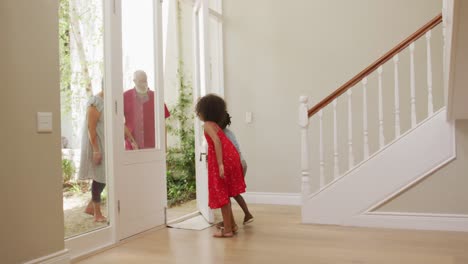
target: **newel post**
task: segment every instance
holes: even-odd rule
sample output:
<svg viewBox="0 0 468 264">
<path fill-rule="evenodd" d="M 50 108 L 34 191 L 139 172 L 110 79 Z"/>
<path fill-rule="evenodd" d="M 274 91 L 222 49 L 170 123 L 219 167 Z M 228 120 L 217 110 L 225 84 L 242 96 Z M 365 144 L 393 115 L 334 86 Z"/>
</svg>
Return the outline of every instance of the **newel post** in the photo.
<svg viewBox="0 0 468 264">
<path fill-rule="evenodd" d="M 308 110 L 308 96 L 300 96 L 299 117 L 298 122 L 300 127 L 301 135 L 301 180 L 302 188 L 301 186 L 302 194 L 302 203 L 304 204 L 307 198 L 310 193 L 309 172 L 309 156 L 308 147 L 307 132 L 309 123 Z"/>
</svg>

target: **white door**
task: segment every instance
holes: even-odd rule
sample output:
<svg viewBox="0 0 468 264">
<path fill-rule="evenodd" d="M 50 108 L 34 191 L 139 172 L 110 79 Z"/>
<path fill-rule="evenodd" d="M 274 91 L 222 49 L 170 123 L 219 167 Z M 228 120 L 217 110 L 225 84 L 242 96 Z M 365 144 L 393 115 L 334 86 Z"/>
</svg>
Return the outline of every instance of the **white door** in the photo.
<svg viewBox="0 0 468 264">
<path fill-rule="evenodd" d="M 150 0 L 114 0 L 115 15 L 120 18 L 114 27 L 120 28 L 120 36 L 114 37 L 113 42 L 114 47 L 120 47 L 114 54 L 113 66 L 116 72 L 120 72 L 120 78 L 116 78 L 112 84 L 114 93 L 113 98 L 115 104 L 114 133 L 114 150 L 118 164 L 115 174 L 116 198 L 118 213 L 117 238 L 122 239 L 161 225 L 165 224 L 165 208 L 167 203 L 166 186 L 165 134 L 162 68 L 161 10 L 160 1 Z M 134 73 L 137 69 L 146 72 L 148 90 L 141 89 L 142 85 L 134 85 Z M 129 144 L 130 137 L 125 137 L 124 126 L 128 129 L 132 139 L 136 140 L 138 148 Z M 143 74 L 139 73 L 137 79 L 141 81 Z"/>
<path fill-rule="evenodd" d="M 201 97 L 210 92 L 209 71 L 209 66 L 208 27 L 208 6 L 206 0 L 201 0 L 195 3 L 193 21 L 195 65 L 194 66 L 194 95 L 195 103 L 198 98 Z M 205 139 L 202 126 L 202 122 L 196 117 L 195 124 L 195 150 L 196 158 L 196 189 L 197 205 L 198 209 L 208 222 L 214 222 L 214 216 L 213 212 L 208 206 L 208 182 L 206 156 L 207 150 L 207 143 Z"/>
<path fill-rule="evenodd" d="M 224 95 L 223 79 L 222 40 L 222 18 L 220 13 L 221 7 L 221 0 L 216 1 L 200 0 L 196 2 L 194 9 L 193 27 L 195 63 L 194 70 L 194 98 L 196 103 L 197 99 L 209 93 L 215 93 L 222 96 Z M 198 209 L 208 222 L 214 222 L 214 217 L 213 212 L 208 206 L 208 183 L 206 158 L 207 148 L 207 143 L 203 132 L 202 123 L 196 118 L 195 125 L 195 139 L 196 167 L 197 205 Z"/>
</svg>

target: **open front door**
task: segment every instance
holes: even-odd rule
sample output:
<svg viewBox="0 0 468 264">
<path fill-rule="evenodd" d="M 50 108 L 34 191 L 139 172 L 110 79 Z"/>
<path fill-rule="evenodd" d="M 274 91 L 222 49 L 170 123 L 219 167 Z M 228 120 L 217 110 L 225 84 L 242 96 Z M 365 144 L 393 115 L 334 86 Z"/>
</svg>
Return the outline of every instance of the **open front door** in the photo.
<svg viewBox="0 0 468 264">
<path fill-rule="evenodd" d="M 193 19 L 193 27 L 195 63 L 194 70 L 194 95 L 195 103 L 201 97 L 209 93 L 215 93 L 221 96 L 224 95 L 223 73 L 222 24 L 222 15 L 221 0 L 216 1 L 200 0 L 195 3 Z M 208 208 L 208 188 L 207 165 L 206 161 L 207 145 L 203 132 L 202 122 L 196 117 L 195 126 L 195 139 L 196 167 L 197 203 L 198 209 L 208 222 L 214 222 L 214 218 L 213 211 Z"/>
<path fill-rule="evenodd" d="M 194 52 L 195 56 L 194 75 L 194 95 L 195 103 L 201 97 L 210 92 L 209 71 L 208 18 L 208 5 L 207 0 L 201 0 L 195 3 L 193 20 Z M 203 124 L 197 117 L 194 123 L 195 123 L 195 140 L 196 180 L 196 187 L 197 205 L 198 209 L 208 222 L 213 223 L 214 221 L 214 216 L 213 212 L 208 206 L 208 182 L 206 157 L 207 149 L 207 143 L 205 139 L 202 126 Z"/>
<path fill-rule="evenodd" d="M 118 159 L 118 168 L 115 173 L 118 220 L 117 238 L 122 239 L 161 225 L 165 224 L 165 207 L 167 203 L 166 182 L 164 103 L 163 99 L 161 15 L 160 1 L 148 0 L 115 0 L 114 5 L 115 15 L 120 18 L 114 26 L 121 30 L 115 30 L 121 34 L 113 39 L 113 44 L 116 48 L 114 63 L 115 72 L 120 72 L 121 78 L 117 78 L 113 85 L 115 109 L 114 124 L 115 135 L 114 146 Z"/>
</svg>

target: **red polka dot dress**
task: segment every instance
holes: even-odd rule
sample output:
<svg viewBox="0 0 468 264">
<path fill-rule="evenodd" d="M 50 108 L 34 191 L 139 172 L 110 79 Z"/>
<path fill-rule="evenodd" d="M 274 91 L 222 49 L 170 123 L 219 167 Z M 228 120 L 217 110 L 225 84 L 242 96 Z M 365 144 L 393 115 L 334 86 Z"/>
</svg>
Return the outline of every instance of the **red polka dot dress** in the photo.
<svg viewBox="0 0 468 264">
<path fill-rule="evenodd" d="M 219 170 L 213 140 L 205 132 L 205 136 L 208 144 L 208 178 L 209 200 L 209 207 L 213 209 L 220 208 L 230 202 L 230 197 L 233 197 L 245 192 L 246 189 L 240 157 L 234 145 L 225 135 L 221 128 L 217 127 L 217 134 L 221 141 L 223 158 L 224 172 L 225 177 L 223 180 L 219 175 Z"/>
</svg>

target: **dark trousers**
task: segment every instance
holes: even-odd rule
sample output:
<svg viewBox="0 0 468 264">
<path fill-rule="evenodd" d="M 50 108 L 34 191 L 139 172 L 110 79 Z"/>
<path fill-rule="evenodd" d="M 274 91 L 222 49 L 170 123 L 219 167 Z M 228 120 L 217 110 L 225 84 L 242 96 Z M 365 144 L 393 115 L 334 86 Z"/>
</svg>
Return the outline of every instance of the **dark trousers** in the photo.
<svg viewBox="0 0 468 264">
<path fill-rule="evenodd" d="M 92 201 L 98 203 L 102 202 L 101 201 L 101 194 L 106 185 L 105 183 L 101 183 L 93 180 L 92 183 L 91 189 L 92 197 Z"/>
</svg>

